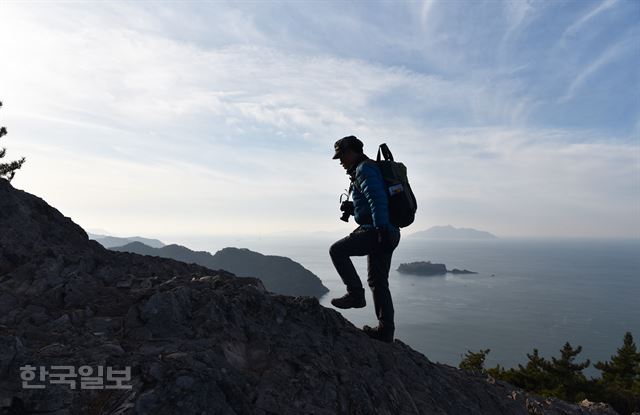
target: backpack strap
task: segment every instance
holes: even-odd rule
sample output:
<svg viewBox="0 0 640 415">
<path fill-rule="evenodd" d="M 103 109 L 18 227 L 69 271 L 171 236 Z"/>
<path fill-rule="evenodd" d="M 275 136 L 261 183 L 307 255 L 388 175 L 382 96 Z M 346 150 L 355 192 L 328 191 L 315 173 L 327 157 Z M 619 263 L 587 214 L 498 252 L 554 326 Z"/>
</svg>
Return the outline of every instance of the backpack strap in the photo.
<svg viewBox="0 0 640 415">
<path fill-rule="evenodd" d="M 376 160 L 381 162 L 381 155 L 385 157 L 383 158 L 388 161 L 394 161 L 393 156 L 391 152 L 386 143 L 382 143 L 379 147 Z"/>
</svg>

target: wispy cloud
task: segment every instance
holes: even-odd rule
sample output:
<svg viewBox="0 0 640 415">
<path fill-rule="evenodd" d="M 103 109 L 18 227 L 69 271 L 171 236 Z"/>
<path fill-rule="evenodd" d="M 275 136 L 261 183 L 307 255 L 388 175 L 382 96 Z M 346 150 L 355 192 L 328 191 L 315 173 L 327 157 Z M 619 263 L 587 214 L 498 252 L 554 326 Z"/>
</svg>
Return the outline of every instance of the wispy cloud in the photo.
<svg viewBox="0 0 640 415">
<path fill-rule="evenodd" d="M 13 29 L 23 41 L 21 47 L 32 51 L 26 55 L 19 55 L 21 69 L 7 73 L 6 81 L 11 95 L 20 96 L 18 90 L 27 81 L 37 87 L 38 95 L 29 97 L 29 108 L 67 112 L 67 108 L 84 108 L 84 113 L 75 115 L 85 119 L 109 117 L 108 121 L 130 131 L 163 130 L 176 133 L 184 122 L 216 126 L 212 134 L 231 134 L 249 130 L 249 124 L 266 126 L 300 137 L 306 136 L 316 141 L 339 135 L 343 131 L 378 123 L 371 117 L 388 116 L 389 108 L 387 102 L 391 98 L 412 107 L 408 117 L 430 117 L 431 113 L 446 110 L 466 119 L 489 120 L 510 120 L 516 117 L 512 112 L 522 101 L 509 86 L 476 84 L 473 80 L 453 80 L 355 59 L 291 54 L 266 47 L 241 45 L 216 48 L 201 48 L 150 33 L 121 28 L 116 21 L 107 20 L 100 26 L 83 28 L 82 36 L 59 30 L 46 30 L 44 44 L 39 36 L 29 36 L 38 29 L 25 23 Z M 83 56 L 77 66 L 65 66 L 79 57 Z M 43 97 L 58 97 L 55 102 Z"/>
<path fill-rule="evenodd" d="M 600 4 L 584 14 L 568 27 L 563 34 L 563 38 L 569 36 L 574 36 L 578 32 L 590 21 L 609 9 L 613 8 L 618 2 L 618 0 L 603 0 Z"/>
<path fill-rule="evenodd" d="M 596 59 L 589 63 L 586 67 L 576 74 L 566 91 L 565 94 L 558 99 L 557 103 L 564 103 L 573 99 L 578 90 L 584 85 L 586 81 L 598 71 L 602 69 L 607 65 L 619 58 L 629 47 L 634 45 L 627 39 L 624 40 L 605 49 Z"/>
<path fill-rule="evenodd" d="M 532 21 L 536 14 L 536 10 L 530 3 L 528 0 L 520 1 L 511 1 L 507 0 L 503 2 L 507 26 L 500 42 L 499 50 L 500 60 L 503 64 L 506 58 L 507 50 L 513 40 L 517 38 L 518 34 Z"/>
<path fill-rule="evenodd" d="M 528 0 L 520 1 L 510 1 L 506 0 L 504 3 L 508 25 L 506 33 L 507 36 L 517 30 L 527 22 L 527 18 L 531 15 L 534 10 L 534 8 Z"/>
<path fill-rule="evenodd" d="M 428 24 L 430 15 L 433 8 L 436 3 L 435 0 L 423 0 L 422 3 L 420 13 L 420 19 L 423 26 L 425 26 Z"/>
<path fill-rule="evenodd" d="M 0 86 L 5 104 L 2 122 L 12 128 L 12 152 L 27 155 L 30 163 L 16 179 L 86 225 L 121 233 L 153 233 L 159 222 L 170 233 L 266 232 L 276 229 L 335 229 L 337 196 L 346 185 L 346 175 L 330 157 L 333 140 L 350 133 L 362 137 L 371 156 L 379 142 L 387 141 L 397 156 L 407 163 L 424 213 L 418 218 L 417 228 L 444 223 L 487 228 L 503 234 L 556 232 L 604 234 L 637 232 L 629 223 L 639 196 L 628 188 L 638 180 L 638 147 L 623 134 L 572 127 L 566 130 L 530 121 L 542 109 L 551 112 L 574 97 L 630 51 L 630 40 L 611 42 L 580 72 L 569 58 L 559 81 L 572 77 L 568 87 L 556 88 L 548 75 L 555 62 L 539 59 L 565 29 L 556 26 L 556 34 L 531 43 L 531 32 L 548 10 L 531 3 L 514 2 L 503 16 L 503 3 L 424 2 L 398 8 L 381 4 L 371 8 L 352 3 L 338 11 L 328 3 L 314 3 L 312 12 L 290 3 L 273 5 L 216 3 L 215 10 L 200 2 L 177 7 L 171 3 L 92 3 L 71 8 L 57 3 L 45 10 L 16 3 L 2 4 L 7 23 L 0 27 L 0 45 L 4 59 Z M 553 90 L 552 99 L 542 100 L 539 90 Z M 506 38 L 501 57 L 496 51 Z"/>
</svg>

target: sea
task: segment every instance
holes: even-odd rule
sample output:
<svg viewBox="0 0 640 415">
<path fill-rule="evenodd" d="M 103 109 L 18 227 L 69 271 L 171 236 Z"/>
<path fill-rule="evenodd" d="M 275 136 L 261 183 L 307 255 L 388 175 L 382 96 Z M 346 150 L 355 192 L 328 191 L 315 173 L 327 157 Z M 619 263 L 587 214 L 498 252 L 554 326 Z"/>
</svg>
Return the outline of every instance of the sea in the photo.
<svg viewBox="0 0 640 415">
<path fill-rule="evenodd" d="M 559 356 L 559 351 L 567 341 L 574 347 L 583 346 L 577 361 L 589 359 L 593 362 L 609 359 L 621 345 L 625 332 L 630 331 L 640 347 L 640 239 L 526 239 L 504 238 L 493 240 L 433 240 L 404 236 L 394 254 L 389 279 L 395 309 L 396 337 L 424 355 L 432 361 L 457 366 L 467 351 L 490 349 L 485 367 L 502 366 L 508 368 L 527 363 L 527 354 L 537 348 L 543 357 Z M 214 253 L 225 246 L 247 248 L 268 255 L 286 256 L 301 264 L 319 277 L 330 292 L 320 299 L 322 306 L 331 307 L 330 299 L 345 294 L 345 289 L 331 262 L 328 252 L 329 247 L 336 238 L 321 237 L 299 238 L 265 238 L 224 241 L 197 237 L 185 242 Z M 445 264 L 448 269 L 466 269 L 478 273 L 465 275 L 418 276 L 402 274 L 397 271 L 400 263 L 427 261 Z M 356 326 L 376 324 L 371 293 L 367 288 L 367 307 L 362 309 L 338 311 Z M 354 257 L 354 264 L 366 288 L 366 257 Z M 591 366 L 584 371 L 587 376 L 599 376 L 600 372 Z"/>
</svg>

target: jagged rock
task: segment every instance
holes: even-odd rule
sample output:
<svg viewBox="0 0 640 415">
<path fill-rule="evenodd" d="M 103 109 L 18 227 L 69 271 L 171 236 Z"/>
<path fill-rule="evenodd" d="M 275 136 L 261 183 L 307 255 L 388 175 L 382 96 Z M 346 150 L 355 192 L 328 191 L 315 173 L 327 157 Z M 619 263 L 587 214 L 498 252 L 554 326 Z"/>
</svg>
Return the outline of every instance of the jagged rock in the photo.
<svg viewBox="0 0 640 415">
<path fill-rule="evenodd" d="M 166 259 L 109 251 L 88 240 L 83 230 L 38 198 L 18 190 L 0 178 L 0 310 L 10 310 L 0 325 L 0 413 L 109 414 L 440 414 L 615 414 L 607 407 L 573 404 L 528 394 L 508 384 L 432 362 L 399 340 L 389 345 L 371 339 L 335 311 L 321 306 L 316 298 L 280 295 L 268 292 L 258 279 L 236 277 L 227 272 Z M 50 367 L 56 365 L 131 368 L 130 389 L 89 390 L 49 384 L 43 389 L 23 389 L 20 368 L 26 365 Z M 42 291 L 38 287 L 43 278 L 50 287 Z M 117 286 L 123 280 L 131 281 L 130 287 Z M 40 264 L 46 264 L 46 273 L 38 274 Z"/>
<path fill-rule="evenodd" d="M 5 378 L 8 374 L 11 364 L 17 359 L 19 359 L 20 355 L 25 352 L 21 340 L 15 336 L 3 335 L 0 338 L 0 349 L 2 352 L 0 355 L 0 378 Z"/>
<path fill-rule="evenodd" d="M 464 269 L 462 270 L 455 268 L 452 270 L 448 271 L 449 273 L 456 274 L 478 274 L 475 272 Z"/>
</svg>

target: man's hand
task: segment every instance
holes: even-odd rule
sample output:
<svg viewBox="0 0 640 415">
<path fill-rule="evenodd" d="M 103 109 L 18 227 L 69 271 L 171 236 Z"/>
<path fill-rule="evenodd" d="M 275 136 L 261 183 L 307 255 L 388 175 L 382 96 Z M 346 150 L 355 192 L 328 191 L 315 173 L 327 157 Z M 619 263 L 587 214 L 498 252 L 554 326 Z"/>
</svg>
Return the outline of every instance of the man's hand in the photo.
<svg viewBox="0 0 640 415">
<path fill-rule="evenodd" d="M 354 205 L 352 201 L 345 201 L 341 203 L 340 207 L 340 211 L 344 212 L 345 214 L 349 216 L 354 215 Z"/>
</svg>

